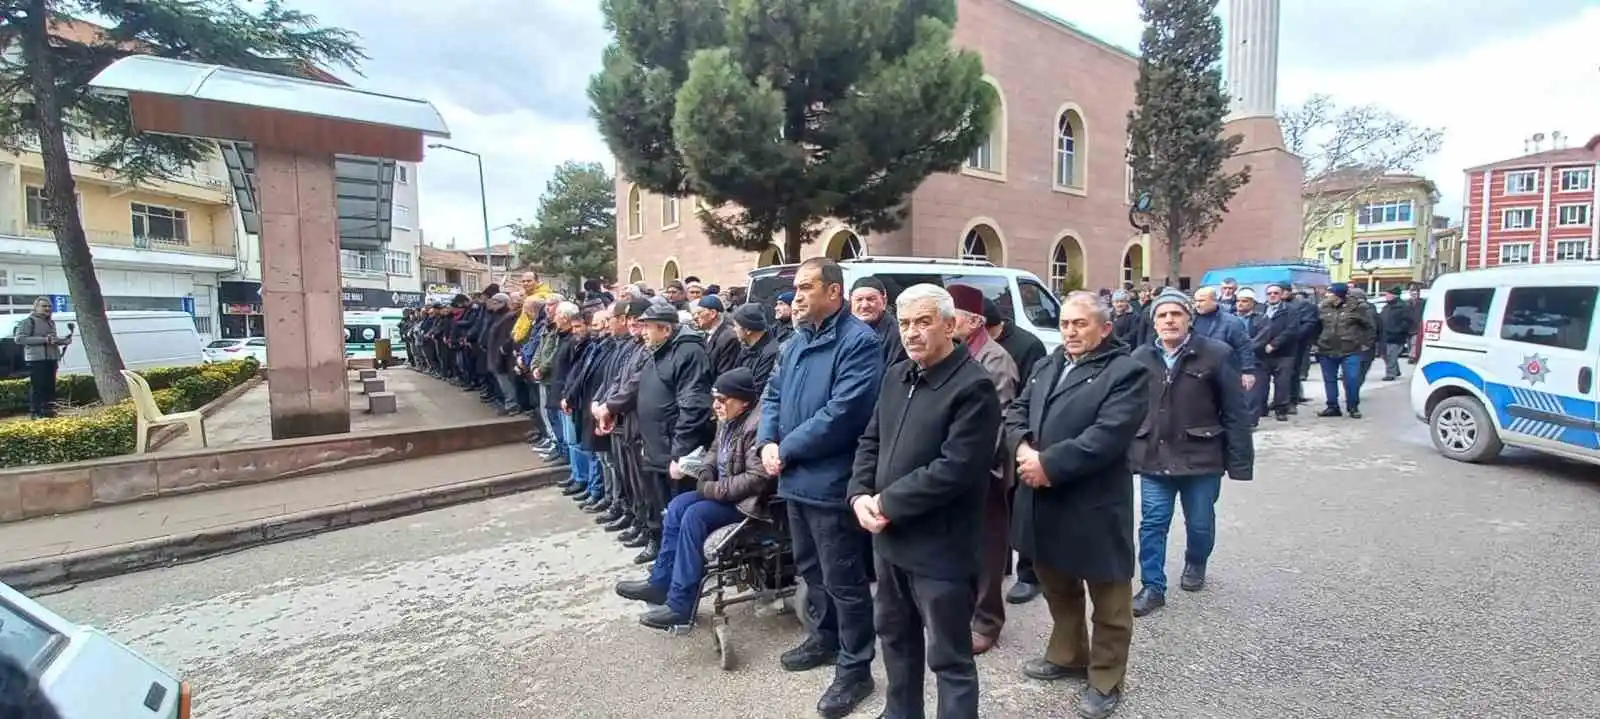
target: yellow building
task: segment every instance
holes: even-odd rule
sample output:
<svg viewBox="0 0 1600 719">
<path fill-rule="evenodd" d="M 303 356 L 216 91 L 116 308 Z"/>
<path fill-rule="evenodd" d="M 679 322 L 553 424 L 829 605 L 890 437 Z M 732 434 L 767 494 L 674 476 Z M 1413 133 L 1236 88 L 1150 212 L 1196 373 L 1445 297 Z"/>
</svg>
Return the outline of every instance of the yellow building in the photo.
<svg viewBox="0 0 1600 719">
<path fill-rule="evenodd" d="M 1426 281 L 1432 274 L 1429 265 L 1437 190 L 1432 182 L 1423 177 L 1406 174 L 1373 175 L 1360 170 L 1335 173 L 1308 184 L 1304 197 L 1306 222 L 1302 255 L 1327 265 L 1335 282 L 1346 282 L 1374 293 L 1392 286 Z"/>
<path fill-rule="evenodd" d="M 78 206 L 108 310 L 158 309 L 185 310 L 194 314 L 201 334 L 212 335 L 219 276 L 237 271 L 238 231 L 231 190 L 220 159 L 170 180 L 154 180 L 133 186 L 84 162 L 97 150 L 92 142 L 78 140 L 69 147 L 78 196 Z M 36 296 L 52 296 L 59 309 L 70 310 L 70 299 L 54 238 L 45 224 L 46 211 L 42 159 L 34 146 L 16 152 L 0 150 L 0 313 L 25 311 Z"/>
</svg>

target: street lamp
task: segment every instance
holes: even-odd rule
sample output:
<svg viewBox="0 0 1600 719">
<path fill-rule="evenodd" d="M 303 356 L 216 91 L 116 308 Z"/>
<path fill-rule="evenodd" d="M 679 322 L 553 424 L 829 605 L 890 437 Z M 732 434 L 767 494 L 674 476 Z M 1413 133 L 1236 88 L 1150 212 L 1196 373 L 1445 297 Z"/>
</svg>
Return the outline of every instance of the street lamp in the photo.
<svg viewBox="0 0 1600 719">
<path fill-rule="evenodd" d="M 480 190 L 480 200 L 484 230 L 485 250 L 485 264 L 489 266 L 492 274 L 492 252 L 491 229 L 488 218 L 486 187 L 484 177 L 483 158 L 479 153 L 442 143 L 431 143 L 426 146 L 431 149 L 445 149 L 472 156 L 477 162 Z"/>
</svg>

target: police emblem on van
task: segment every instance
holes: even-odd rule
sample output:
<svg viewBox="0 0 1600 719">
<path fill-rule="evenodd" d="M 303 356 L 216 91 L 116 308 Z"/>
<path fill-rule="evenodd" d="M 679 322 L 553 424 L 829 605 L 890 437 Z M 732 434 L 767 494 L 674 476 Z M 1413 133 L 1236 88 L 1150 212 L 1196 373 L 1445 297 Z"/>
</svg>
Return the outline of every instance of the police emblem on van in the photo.
<svg viewBox="0 0 1600 719">
<path fill-rule="evenodd" d="M 1549 372 L 1548 359 L 1537 354 L 1526 356 L 1520 368 L 1522 375 L 1522 380 L 1534 384 L 1545 382 Z"/>
</svg>

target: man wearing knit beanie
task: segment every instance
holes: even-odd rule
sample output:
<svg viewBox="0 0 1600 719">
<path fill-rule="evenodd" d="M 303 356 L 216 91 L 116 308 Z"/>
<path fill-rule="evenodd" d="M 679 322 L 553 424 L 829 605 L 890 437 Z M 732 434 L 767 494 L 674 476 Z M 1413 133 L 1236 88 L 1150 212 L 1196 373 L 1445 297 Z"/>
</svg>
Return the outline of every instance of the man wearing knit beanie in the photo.
<svg viewBox="0 0 1600 719">
<path fill-rule="evenodd" d="M 765 313 L 762 307 L 755 303 L 746 303 L 733 312 L 734 329 L 742 348 L 737 359 L 737 365 L 750 370 L 758 387 L 764 388 L 777 360 L 779 344 L 769 331 Z"/>
<path fill-rule="evenodd" d="M 1136 437 L 1128 455 L 1132 469 L 1139 475 L 1141 506 L 1139 525 L 1138 560 L 1142 587 L 1133 600 L 1133 616 L 1145 616 L 1165 605 L 1167 585 L 1165 571 L 1166 543 L 1175 507 L 1181 500 L 1186 531 L 1185 563 L 1180 588 L 1194 593 L 1205 585 L 1207 564 L 1216 540 L 1215 508 L 1224 473 L 1236 480 L 1250 480 L 1253 475 L 1252 415 L 1241 388 L 1240 372 L 1229 345 L 1190 330 L 1196 310 L 1180 292 L 1163 292 L 1150 303 L 1156 342 L 1136 348 L 1131 356 L 1147 369 L 1151 384 L 1146 416 L 1163 418 Z"/>
<path fill-rule="evenodd" d="M 772 320 L 769 330 L 773 335 L 775 340 L 781 344 L 793 334 L 794 330 L 792 317 L 794 296 L 794 291 L 785 291 L 778 294 L 772 309 Z"/>
</svg>

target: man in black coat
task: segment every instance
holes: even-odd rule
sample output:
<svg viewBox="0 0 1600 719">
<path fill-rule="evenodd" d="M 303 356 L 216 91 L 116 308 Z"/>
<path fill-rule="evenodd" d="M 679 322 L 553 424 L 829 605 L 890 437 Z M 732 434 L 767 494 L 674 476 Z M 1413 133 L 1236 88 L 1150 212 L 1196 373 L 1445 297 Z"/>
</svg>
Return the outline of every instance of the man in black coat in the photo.
<svg viewBox="0 0 1600 719">
<path fill-rule="evenodd" d="M 1317 301 L 1309 289 L 1293 292 L 1292 299 L 1286 296 L 1285 300 L 1297 321 L 1295 369 L 1292 398 L 1289 413 L 1296 414 L 1298 405 L 1308 401 L 1304 393 L 1304 384 L 1310 368 L 1310 354 L 1321 333 L 1321 321 Z"/>
<path fill-rule="evenodd" d="M 710 406 L 712 377 L 703 337 L 681 327 L 677 311 L 669 306 L 655 305 L 646 310 L 640 318 L 649 356 L 640 372 L 637 394 L 637 413 L 643 449 L 641 466 L 647 511 L 643 519 L 646 525 L 647 545 L 634 562 L 641 564 L 653 562 L 659 550 L 663 515 L 669 501 L 680 492 L 689 489 L 670 478 L 677 461 L 699 448 L 709 446 L 714 430 Z"/>
<path fill-rule="evenodd" d="M 888 293 L 885 284 L 876 277 L 863 277 L 853 284 L 849 298 L 851 311 L 854 316 L 873 328 L 878 335 L 883 355 L 884 368 L 906 359 L 906 352 L 898 336 L 898 323 L 894 315 L 887 307 Z"/>
<path fill-rule="evenodd" d="M 742 348 L 738 356 L 738 365 L 750 369 L 758 388 L 763 389 L 776 364 L 780 344 L 769 330 L 765 313 L 759 304 L 747 303 L 739 307 L 732 313 L 735 332 Z"/>
<path fill-rule="evenodd" d="M 737 366 L 741 347 L 732 325 L 727 320 L 726 309 L 718 295 L 705 295 L 694 303 L 692 313 L 693 321 L 696 328 L 705 335 L 705 342 L 713 376 L 716 377 Z"/>
<path fill-rule="evenodd" d="M 1046 349 L 1042 341 L 1031 332 L 1016 329 L 1012 321 L 1003 313 L 992 299 L 984 298 L 985 324 L 991 338 L 1010 354 L 1018 369 L 1019 383 L 1025 383 L 1031 371 L 1046 355 Z M 1036 598 L 1040 593 L 1038 580 L 1029 557 L 1019 554 L 1016 563 L 1016 580 L 1005 596 L 1007 604 L 1024 604 Z M 1014 507 L 1016 485 L 1013 485 L 1010 497 Z"/>
<path fill-rule="evenodd" d="M 1279 421 L 1285 421 L 1294 407 L 1294 394 L 1299 384 L 1297 365 L 1304 344 L 1300 337 L 1302 320 L 1295 304 L 1291 303 L 1288 288 L 1270 284 L 1266 289 L 1266 305 L 1260 310 L 1266 326 L 1256 337 L 1257 352 L 1265 369 L 1263 384 L 1270 382 L 1271 390 L 1270 413 Z M 1265 398 L 1267 387 L 1257 387 L 1261 397 Z"/>
<path fill-rule="evenodd" d="M 1383 296 L 1386 303 L 1379 316 L 1378 344 L 1381 349 L 1385 365 L 1384 381 L 1392 381 L 1401 377 L 1400 357 L 1404 354 L 1408 355 L 1411 341 L 1416 331 L 1415 314 L 1412 309 L 1410 301 L 1403 299 L 1404 288 L 1395 287 L 1384 291 Z"/>
<path fill-rule="evenodd" d="M 885 717 L 923 717 L 923 663 L 935 673 L 938 690 L 937 716 L 950 719 L 978 717 L 979 690 L 970 623 L 976 604 L 976 580 L 981 568 L 983 509 L 1002 414 L 993 380 L 965 347 L 955 344 L 956 312 L 950 293 L 937 285 L 919 284 L 906 289 L 897 300 L 901 339 L 909 359 L 887 369 L 874 412 L 856 452 L 847 498 L 859 524 L 873 534 L 877 578 L 876 619 L 888 682 Z"/>
<path fill-rule="evenodd" d="M 1181 502 L 1186 532 L 1185 563 L 1179 586 L 1187 592 L 1199 591 L 1205 584 L 1207 564 L 1216 542 L 1216 507 L 1224 472 L 1235 480 L 1250 480 L 1253 474 L 1252 418 L 1240 387 L 1239 373 L 1230 345 L 1190 332 L 1195 310 L 1183 294 L 1171 291 L 1155 298 L 1151 311 L 1157 342 L 1139 347 L 1131 356 L 1147 369 L 1151 378 L 1150 405 L 1130 453 L 1133 470 L 1140 475 L 1139 561 L 1142 587 L 1133 600 L 1133 616 L 1144 616 L 1165 605 L 1166 588 L 1165 561 L 1166 540 L 1176 506 Z"/>
<path fill-rule="evenodd" d="M 1048 681 L 1087 676 L 1088 684 L 1076 708 L 1080 715 L 1094 719 L 1109 716 L 1119 704 L 1132 636 L 1132 582 L 1135 564 L 1133 535 L 1134 491 L 1127 453 L 1148 408 L 1148 369 L 1129 356 L 1127 347 L 1112 340 L 1111 309 L 1092 293 L 1073 292 L 1062 303 L 1061 328 L 1063 344 L 1036 368 L 1005 414 L 1006 441 L 1017 459 L 1019 486 L 1012 518 L 1012 541 L 1019 552 L 1033 558 L 1054 623 L 1044 657 L 1028 661 L 1022 669 L 1028 677 Z M 1093 602 L 1092 627 L 1085 627 L 1085 595 Z"/>
</svg>

